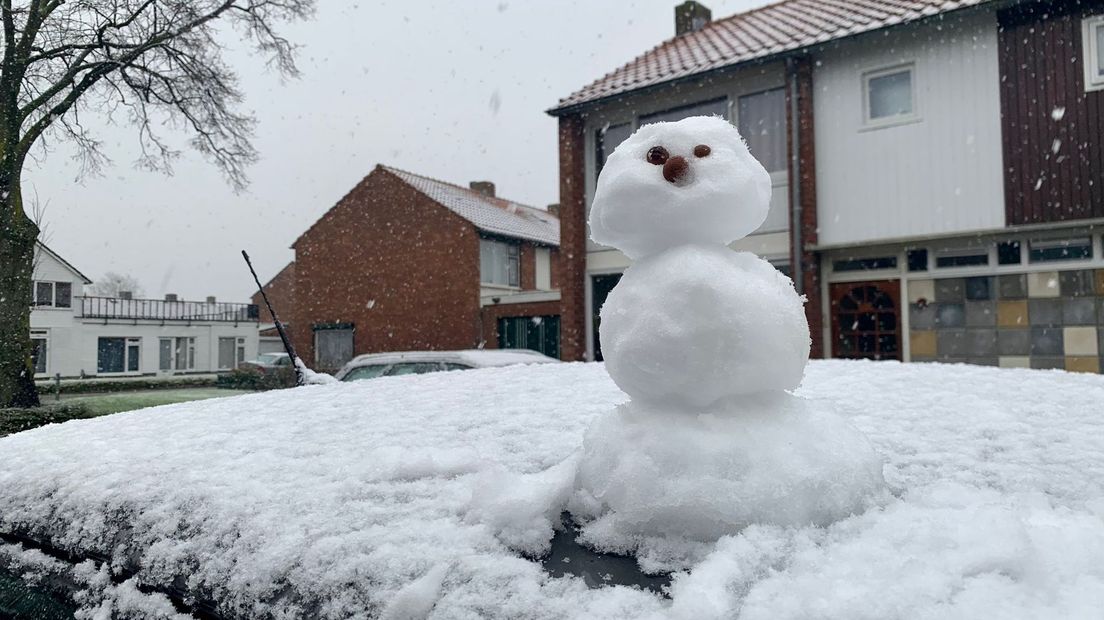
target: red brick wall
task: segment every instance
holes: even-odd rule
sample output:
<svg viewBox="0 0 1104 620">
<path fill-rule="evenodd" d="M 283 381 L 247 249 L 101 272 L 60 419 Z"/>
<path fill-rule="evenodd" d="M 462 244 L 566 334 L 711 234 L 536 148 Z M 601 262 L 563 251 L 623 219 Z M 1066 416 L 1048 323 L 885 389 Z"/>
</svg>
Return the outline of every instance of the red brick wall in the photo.
<svg viewBox="0 0 1104 620">
<path fill-rule="evenodd" d="M 282 322 L 287 323 L 293 314 L 295 301 L 294 292 L 294 283 L 295 263 L 291 262 L 287 265 L 274 277 L 264 285 L 265 292 Z M 260 293 L 256 292 L 251 299 L 251 303 L 260 306 L 260 323 L 272 323 L 273 319 Z"/>
<path fill-rule="evenodd" d="M 477 345 L 479 334 L 479 238 L 474 226 L 378 167 L 296 241 L 295 293 L 297 302 L 292 323 L 293 342 L 302 358 L 310 364 L 314 359 L 312 324 L 349 322 L 355 325 L 354 348 L 356 354 L 402 350 L 462 349 Z"/>
<path fill-rule="evenodd" d="M 793 88 L 793 80 L 787 79 L 787 116 L 790 116 L 792 97 L 797 96 L 797 123 L 791 117 L 787 127 L 791 133 L 797 131 L 798 145 L 799 177 L 792 168 L 792 138 L 789 143 L 791 167 L 790 174 L 792 191 L 798 190 L 801 209 L 799 226 L 802 248 L 799 256 L 791 256 L 791 265 L 800 265 L 801 277 L 797 287 L 807 298 L 805 309 L 812 340 L 810 357 L 815 358 L 824 358 L 823 326 L 822 313 L 824 300 L 821 291 L 821 278 L 819 270 L 819 256 L 814 252 L 804 249 L 816 244 L 818 240 L 813 102 L 813 62 L 810 56 L 796 58 L 791 66 L 793 72 L 790 77 L 796 76 L 796 94 Z M 795 229 L 791 224 L 791 241 Z M 794 203 L 791 193 L 791 209 Z"/>
<path fill-rule="evenodd" d="M 581 116 L 570 115 L 559 118 L 560 221 L 561 225 L 559 259 L 560 268 L 558 276 L 561 290 L 561 357 L 565 360 L 584 360 L 586 355 L 585 262 L 586 258 L 585 191 L 585 143 L 584 122 Z"/>
</svg>

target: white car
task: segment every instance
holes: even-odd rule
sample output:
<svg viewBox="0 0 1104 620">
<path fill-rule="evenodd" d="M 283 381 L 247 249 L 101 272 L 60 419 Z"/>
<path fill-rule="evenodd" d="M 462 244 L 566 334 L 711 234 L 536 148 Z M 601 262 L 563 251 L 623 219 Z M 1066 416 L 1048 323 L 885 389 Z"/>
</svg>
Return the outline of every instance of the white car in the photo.
<svg viewBox="0 0 1104 620">
<path fill-rule="evenodd" d="M 399 352 L 361 355 L 348 362 L 335 376 L 339 381 L 355 381 L 386 376 L 396 376 L 412 374 L 424 374 L 434 372 L 507 366 L 521 364 L 538 364 L 555 363 L 559 361 L 535 351 L 524 349 L 497 349 L 493 350 L 424 351 Z"/>
</svg>

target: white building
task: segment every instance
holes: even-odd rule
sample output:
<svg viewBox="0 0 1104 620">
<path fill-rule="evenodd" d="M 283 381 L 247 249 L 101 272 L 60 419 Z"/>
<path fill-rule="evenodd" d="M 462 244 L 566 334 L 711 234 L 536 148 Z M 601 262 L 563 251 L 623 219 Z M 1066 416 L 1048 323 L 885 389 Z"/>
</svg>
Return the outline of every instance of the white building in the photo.
<svg viewBox="0 0 1104 620">
<path fill-rule="evenodd" d="M 218 372 L 233 369 L 243 360 L 255 357 L 258 351 L 258 309 L 253 304 L 216 302 L 213 297 L 203 302 L 180 301 L 170 294 L 163 300 L 93 297 L 80 294 L 89 279 L 45 245 L 36 245 L 31 333 L 35 346 L 35 378 L 97 376 L 166 376 L 178 374 Z"/>
</svg>

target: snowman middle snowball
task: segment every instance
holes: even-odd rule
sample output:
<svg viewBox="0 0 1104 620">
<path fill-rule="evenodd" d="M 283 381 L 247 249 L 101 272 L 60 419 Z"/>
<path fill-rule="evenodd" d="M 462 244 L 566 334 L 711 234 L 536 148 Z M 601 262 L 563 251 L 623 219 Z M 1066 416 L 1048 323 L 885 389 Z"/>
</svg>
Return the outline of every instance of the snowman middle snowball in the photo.
<svg viewBox="0 0 1104 620">
<path fill-rule="evenodd" d="M 729 250 L 726 245 L 751 233 L 763 223 L 769 209 L 771 186 L 769 174 L 752 156 L 736 128 L 720 117 L 692 117 L 676 122 L 644 125 L 613 152 L 601 172 L 590 217 L 591 237 L 595 242 L 620 249 L 634 261 L 602 306 L 600 333 L 607 370 L 617 385 L 634 399 L 702 408 L 729 397 L 796 388 L 802 379 L 811 343 L 802 301 L 790 280 L 754 254 Z"/>
</svg>

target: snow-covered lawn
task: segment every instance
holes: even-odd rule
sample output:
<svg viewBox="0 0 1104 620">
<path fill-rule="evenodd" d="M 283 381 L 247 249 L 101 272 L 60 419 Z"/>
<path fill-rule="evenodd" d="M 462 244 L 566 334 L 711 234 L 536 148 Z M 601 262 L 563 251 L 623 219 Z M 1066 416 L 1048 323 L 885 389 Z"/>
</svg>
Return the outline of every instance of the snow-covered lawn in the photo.
<svg viewBox="0 0 1104 620">
<path fill-rule="evenodd" d="M 553 578 L 526 556 L 541 552 L 572 492 L 574 456 L 591 421 L 626 399 L 598 364 L 557 364 L 390 378 L 171 405 L 33 430 L 0 439 L 0 534 L 19 535 L 84 558 L 111 558 L 111 573 L 90 559 L 66 576 L 87 586 L 85 610 L 150 618 L 174 609 L 164 596 L 140 593 L 138 586 L 184 590 L 229 617 L 550 618 L 1096 618 L 1104 604 L 1104 377 L 1051 371 L 1007 370 L 962 366 L 826 361 L 810 363 L 800 395 L 851 420 L 886 459 L 884 474 L 894 494 L 880 505 L 826 527 L 753 525 L 716 541 L 650 540 L 637 551 L 644 567 L 676 571 L 669 598 L 625 587 L 587 588 L 579 578 Z M 64 570 L 62 562 L 15 545 L 0 545 L 0 565 L 31 567 L 40 577 Z"/>
</svg>

